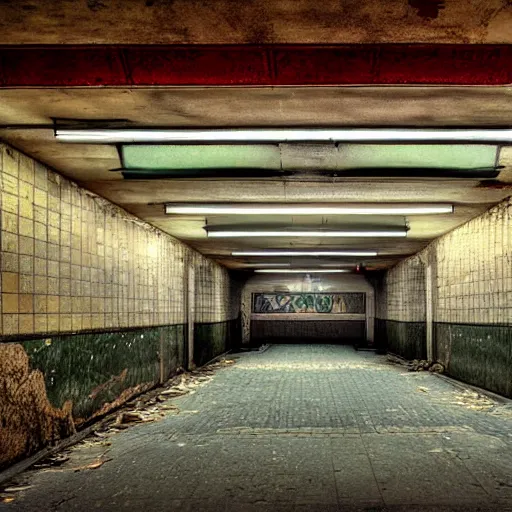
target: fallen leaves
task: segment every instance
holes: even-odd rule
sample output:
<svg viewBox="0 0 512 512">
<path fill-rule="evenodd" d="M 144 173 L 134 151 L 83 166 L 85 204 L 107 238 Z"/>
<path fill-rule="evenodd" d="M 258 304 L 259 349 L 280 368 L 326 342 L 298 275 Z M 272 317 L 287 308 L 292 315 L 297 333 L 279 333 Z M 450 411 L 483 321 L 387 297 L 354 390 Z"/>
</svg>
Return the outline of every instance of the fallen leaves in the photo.
<svg viewBox="0 0 512 512">
<path fill-rule="evenodd" d="M 492 409 L 496 406 L 496 403 L 492 400 L 476 392 L 467 390 L 460 394 L 455 396 L 455 401 L 451 402 L 452 404 L 465 406 L 470 409 L 482 411 L 488 411 Z"/>
<path fill-rule="evenodd" d="M 0 503 L 10 503 L 16 500 L 16 493 L 32 488 L 32 485 L 11 485 L 0 490 Z"/>
<path fill-rule="evenodd" d="M 148 392 L 126 403 L 112 420 L 104 423 L 102 429 L 93 434 L 103 440 L 107 434 L 118 432 L 134 425 L 157 421 L 170 414 L 182 414 L 188 411 L 181 411 L 178 406 L 168 402 L 174 398 L 195 393 L 198 388 L 211 381 L 216 371 L 221 368 L 235 364 L 236 359 L 223 359 L 196 370 L 181 373 L 168 380 L 163 387 Z M 191 411 L 195 414 L 199 411 Z"/>
<path fill-rule="evenodd" d="M 132 426 L 160 420 L 170 414 L 195 414 L 200 412 L 196 410 L 190 410 L 180 411 L 179 407 L 169 401 L 174 398 L 188 394 L 195 393 L 197 389 L 211 381 L 217 369 L 233 365 L 236 361 L 232 359 L 224 359 L 190 372 L 180 373 L 167 381 L 164 386 L 146 392 L 121 406 L 117 413 L 113 413 L 106 417 L 97 428 L 78 444 L 94 450 L 99 446 L 110 447 L 110 435 Z M 70 460 L 69 452 L 62 452 L 47 457 L 35 465 L 36 470 L 55 472 L 69 471 L 76 472 L 99 469 L 112 458 L 105 458 L 109 450 L 108 448 L 91 462 L 85 463 L 75 459 L 74 464 Z M 0 490 L 0 503 L 10 503 L 16 499 L 16 493 L 32 487 L 19 485 Z"/>
<path fill-rule="evenodd" d="M 94 461 L 90 463 L 83 466 L 79 466 L 71 469 L 75 472 L 78 472 L 84 470 L 89 470 L 96 469 L 100 467 L 107 462 L 111 461 L 113 459 L 109 458 L 103 459 L 104 458 L 99 458 Z"/>
<path fill-rule="evenodd" d="M 18 492 L 26 490 L 32 488 L 32 485 L 20 485 L 16 486 L 13 486 L 7 487 L 3 489 L 3 492 L 8 492 L 6 493 L 13 492 Z"/>
<path fill-rule="evenodd" d="M 55 455 L 47 457 L 40 462 L 34 465 L 34 469 L 40 469 L 53 467 L 61 465 L 68 461 L 70 457 L 67 453 L 60 453 Z"/>
</svg>

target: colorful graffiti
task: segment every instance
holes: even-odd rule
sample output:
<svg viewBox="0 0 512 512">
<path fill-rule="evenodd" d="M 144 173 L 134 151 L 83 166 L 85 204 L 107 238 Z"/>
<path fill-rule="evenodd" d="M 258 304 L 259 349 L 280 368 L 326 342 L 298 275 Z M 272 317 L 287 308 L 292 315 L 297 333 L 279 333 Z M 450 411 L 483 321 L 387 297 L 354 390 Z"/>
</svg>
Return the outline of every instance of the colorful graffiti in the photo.
<svg viewBox="0 0 512 512">
<path fill-rule="evenodd" d="M 299 293 L 283 294 L 275 293 L 261 293 L 253 295 L 253 313 L 316 313 L 333 314 L 346 313 L 365 314 L 365 293 L 336 293 L 332 294 L 316 293 Z"/>
</svg>

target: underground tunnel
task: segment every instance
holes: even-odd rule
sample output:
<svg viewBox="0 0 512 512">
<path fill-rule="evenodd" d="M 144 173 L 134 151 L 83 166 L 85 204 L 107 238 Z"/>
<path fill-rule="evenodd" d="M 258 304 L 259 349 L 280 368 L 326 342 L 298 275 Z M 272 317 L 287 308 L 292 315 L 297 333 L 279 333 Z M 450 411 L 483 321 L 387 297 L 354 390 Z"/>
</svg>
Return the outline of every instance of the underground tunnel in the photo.
<svg viewBox="0 0 512 512">
<path fill-rule="evenodd" d="M 260 2 L 128 1 L 0 2 L 0 510 L 25 511 L 140 510 L 271 511 L 427 511 L 510 510 L 512 506 L 512 7 L 505 1 L 353 1 L 264 0 Z"/>
</svg>

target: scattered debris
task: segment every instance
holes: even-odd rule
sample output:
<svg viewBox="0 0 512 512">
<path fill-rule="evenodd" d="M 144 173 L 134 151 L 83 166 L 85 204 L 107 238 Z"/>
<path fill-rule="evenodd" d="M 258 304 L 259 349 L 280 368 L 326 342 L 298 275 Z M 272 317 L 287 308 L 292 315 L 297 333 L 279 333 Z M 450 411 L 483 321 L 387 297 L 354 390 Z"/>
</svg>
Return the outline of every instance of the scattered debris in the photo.
<svg viewBox="0 0 512 512">
<path fill-rule="evenodd" d="M 399 365 L 407 367 L 408 371 L 414 372 L 427 371 L 438 373 L 444 373 L 445 369 L 443 364 L 437 362 L 422 360 L 415 359 L 411 361 L 408 361 L 392 355 L 388 355 L 387 358 L 388 362 Z"/>
<path fill-rule="evenodd" d="M 7 487 L 3 489 L 3 492 L 9 493 L 14 492 L 18 492 L 23 491 L 29 489 L 33 487 L 32 485 L 20 485 L 16 486 L 13 486 Z"/>
<path fill-rule="evenodd" d="M 98 430 L 84 442 L 100 442 L 105 440 L 109 434 L 116 433 L 137 424 L 145 423 L 160 420 L 168 414 L 195 413 L 199 411 L 181 411 L 177 405 L 169 403 L 171 399 L 188 394 L 193 394 L 201 386 L 209 382 L 213 377 L 215 370 L 235 363 L 236 359 L 222 359 L 199 369 L 189 372 L 185 372 L 180 368 L 177 375 L 168 380 L 162 387 L 146 393 L 126 403 L 112 420 L 103 423 L 102 428 Z"/>
<path fill-rule="evenodd" d="M 436 362 L 430 366 L 428 370 L 431 372 L 440 373 L 440 374 L 444 373 L 445 369 L 443 364 Z"/>
<path fill-rule="evenodd" d="M 139 412 L 129 411 L 124 411 L 126 412 L 121 412 L 118 416 L 116 420 L 115 425 L 117 425 L 135 422 L 140 422 L 145 421 L 145 418 L 143 414 Z"/>
<path fill-rule="evenodd" d="M 474 391 L 467 390 L 460 394 L 455 396 L 456 401 L 452 402 L 453 404 L 458 405 L 462 405 L 471 409 L 475 410 L 484 411 L 488 411 L 492 409 L 496 406 L 496 403 L 492 400 Z"/>
<path fill-rule="evenodd" d="M 494 409 L 493 409 L 491 414 L 495 415 L 500 416 L 512 417 L 512 405 L 506 404 L 508 405 L 501 405 L 501 404 Z"/>
<path fill-rule="evenodd" d="M 70 459 L 69 455 L 65 453 L 59 453 L 52 456 L 46 458 L 41 461 L 33 466 L 36 469 L 40 469 L 53 467 L 62 465 Z"/>
<path fill-rule="evenodd" d="M 444 366 L 440 363 L 431 361 L 423 360 L 418 360 L 416 359 L 406 364 L 408 371 L 427 371 L 439 373 L 444 373 Z"/>
<path fill-rule="evenodd" d="M 418 386 L 417 391 L 425 393 L 428 393 L 428 388 L 424 387 L 419 387 Z"/>
<path fill-rule="evenodd" d="M 81 466 L 73 468 L 73 471 L 76 472 L 84 470 L 96 469 L 100 467 L 107 462 L 111 461 L 113 459 L 109 458 L 105 459 L 100 458 L 84 466 Z"/>
<path fill-rule="evenodd" d="M 110 440 L 111 435 L 134 425 L 157 421 L 170 414 L 197 414 L 198 410 L 187 410 L 181 411 L 179 407 L 169 401 L 179 396 L 195 393 L 198 388 L 211 381 L 217 369 L 232 365 L 237 361 L 233 359 L 223 359 L 187 373 L 180 367 L 176 375 L 170 379 L 161 387 L 147 391 L 124 403 L 115 413 L 111 413 L 107 416 L 85 437 L 81 439 L 80 444 L 88 446 L 103 446 L 108 447 L 112 444 Z M 75 472 L 98 469 L 112 458 L 105 458 L 108 448 L 102 455 L 86 465 L 75 466 L 65 463 L 70 461 L 69 452 L 63 452 L 48 456 L 35 465 L 34 469 L 44 471 L 71 471 Z M 15 493 L 32 487 L 19 485 L 6 488 L 0 488 L 0 504 L 9 503 L 16 499 Z M 124 379 L 125 375 L 123 372 L 119 375 L 107 382 L 110 385 Z M 96 388 L 91 394 L 96 395 L 102 390 Z M 148 385 L 141 385 L 141 390 Z M 133 394 L 133 387 L 129 393 Z"/>
<path fill-rule="evenodd" d="M 406 360 L 402 359 L 391 354 L 388 354 L 387 357 L 387 361 L 392 364 L 400 365 L 404 365 L 406 364 Z"/>
<path fill-rule="evenodd" d="M 33 487 L 32 485 L 11 485 L 11 486 L 0 489 L 0 503 L 10 503 L 16 500 L 16 493 L 27 490 Z"/>
</svg>

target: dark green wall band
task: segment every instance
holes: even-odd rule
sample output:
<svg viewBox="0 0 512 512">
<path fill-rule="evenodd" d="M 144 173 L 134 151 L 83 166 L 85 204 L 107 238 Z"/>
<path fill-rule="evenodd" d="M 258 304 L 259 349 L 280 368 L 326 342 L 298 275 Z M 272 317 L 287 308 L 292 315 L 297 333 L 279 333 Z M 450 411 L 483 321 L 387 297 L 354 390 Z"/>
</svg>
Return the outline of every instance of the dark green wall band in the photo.
<svg viewBox="0 0 512 512">
<path fill-rule="evenodd" d="M 126 390 L 141 385 L 153 386 L 159 382 L 162 370 L 165 378 L 176 372 L 177 368 L 185 364 L 184 358 L 186 337 L 184 325 L 164 326 L 138 329 L 122 332 L 67 335 L 21 342 L 29 357 L 31 368 L 40 370 L 44 374 L 48 398 L 54 407 L 61 407 L 67 399 L 72 401 L 74 418 L 88 419 L 106 403 L 115 401 Z M 161 370 L 160 355 L 163 367 Z"/>
<path fill-rule="evenodd" d="M 236 319 L 227 321 L 214 323 L 202 323 L 194 325 L 194 361 L 197 366 L 203 365 L 210 361 L 217 356 L 237 346 L 240 340 L 240 336 L 241 328 L 240 319 Z"/>
<path fill-rule="evenodd" d="M 181 368 L 187 368 L 187 325 L 179 324 L 108 332 L 88 332 L 23 339 L 12 339 L 0 341 L 0 469 L 37 451 L 50 443 L 73 434 L 76 428 L 98 416 L 103 415 L 140 393 L 165 381 Z M 233 347 L 239 338 L 240 324 L 238 320 L 194 325 L 196 364 L 201 365 Z"/>
<path fill-rule="evenodd" d="M 512 325 L 494 324 L 460 324 L 435 322 L 433 326 L 434 358 L 445 366 L 447 374 L 457 379 L 512 398 Z M 375 324 L 375 346 L 378 350 L 393 353 L 407 359 L 426 359 L 426 322 L 404 322 L 376 319 Z"/>
<path fill-rule="evenodd" d="M 437 359 L 445 365 L 448 374 L 463 381 L 512 398 L 512 325 L 486 325 L 442 323 L 434 323 L 434 336 Z"/>
<path fill-rule="evenodd" d="M 426 359 L 426 324 L 423 322 L 405 322 L 379 319 L 375 319 L 375 347 L 381 351 L 387 351 L 400 356 L 406 359 Z"/>
<path fill-rule="evenodd" d="M 365 340 L 366 336 L 366 322 L 357 320 L 297 320 L 251 320 L 251 343 L 294 343 L 301 342 L 346 343 L 361 342 Z"/>
</svg>

